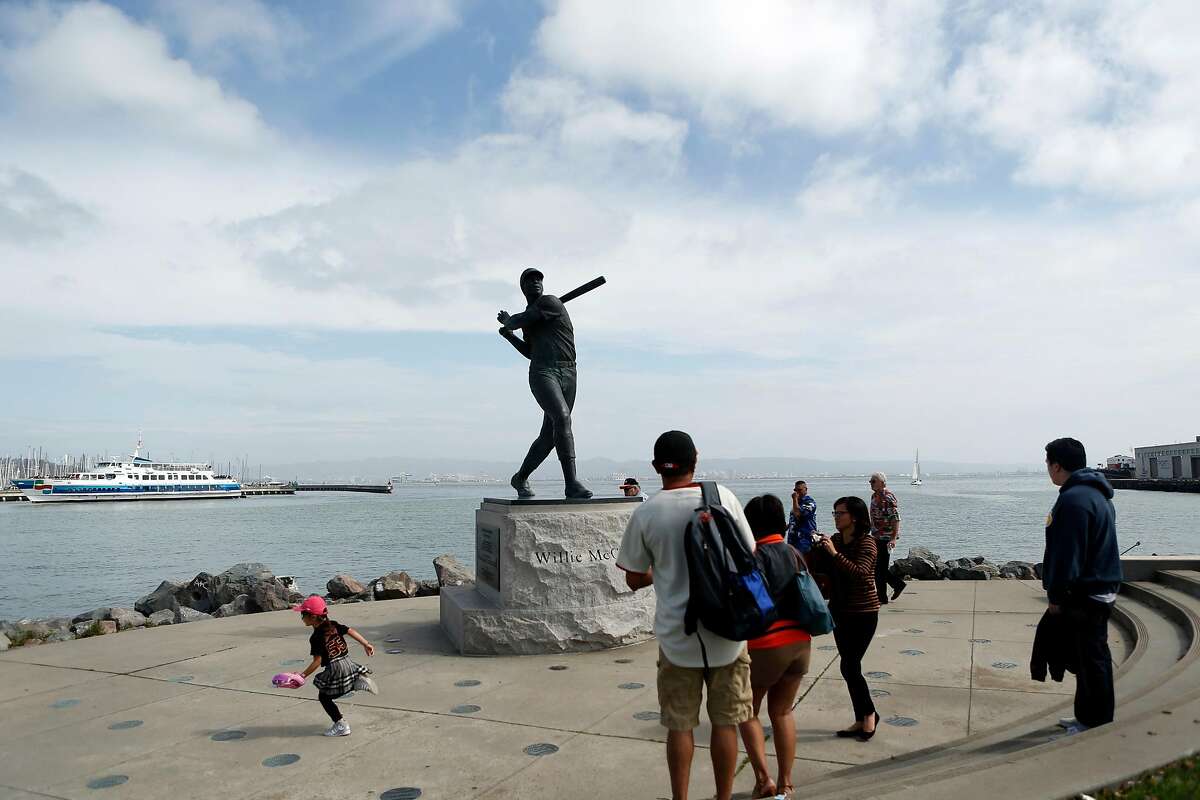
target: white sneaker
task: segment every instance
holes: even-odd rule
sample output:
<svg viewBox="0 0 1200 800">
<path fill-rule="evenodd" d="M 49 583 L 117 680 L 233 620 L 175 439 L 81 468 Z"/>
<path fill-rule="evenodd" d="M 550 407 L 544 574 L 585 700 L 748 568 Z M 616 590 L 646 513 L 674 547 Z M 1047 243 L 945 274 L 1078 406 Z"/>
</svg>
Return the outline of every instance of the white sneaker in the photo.
<svg viewBox="0 0 1200 800">
<path fill-rule="evenodd" d="M 356 679 L 355 688 L 356 691 L 366 691 L 373 695 L 379 695 L 379 690 L 375 680 L 369 676 L 361 675 Z"/>
<path fill-rule="evenodd" d="M 347 736 L 351 734 L 351 729 L 348 723 L 343 719 L 331 725 L 329 729 L 324 732 L 324 736 L 330 737 L 343 736 Z"/>
<path fill-rule="evenodd" d="M 1059 718 L 1057 725 L 1062 728 L 1067 729 L 1079 723 L 1075 717 L 1065 717 L 1063 718 Z"/>
</svg>

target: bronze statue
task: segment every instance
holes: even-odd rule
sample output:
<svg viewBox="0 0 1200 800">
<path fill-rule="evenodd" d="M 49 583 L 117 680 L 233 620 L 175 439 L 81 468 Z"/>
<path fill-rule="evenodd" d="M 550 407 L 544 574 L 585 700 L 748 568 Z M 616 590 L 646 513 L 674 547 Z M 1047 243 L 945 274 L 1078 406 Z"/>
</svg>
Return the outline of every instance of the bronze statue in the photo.
<svg viewBox="0 0 1200 800">
<path fill-rule="evenodd" d="M 512 476 L 511 484 L 521 498 L 534 497 L 528 478 L 543 462 L 552 450 L 556 450 L 561 464 L 565 483 L 565 496 L 570 499 L 589 499 L 593 494 L 577 477 L 571 414 L 576 397 L 577 375 L 573 325 L 565 307 L 565 302 L 604 283 L 604 278 L 599 278 L 559 298 L 543 294 L 543 272 L 529 267 L 520 276 L 520 288 L 527 301 L 526 311 L 513 315 L 501 310 L 496 319 L 503 325 L 498 332 L 530 361 L 529 383 L 532 394 L 544 413 L 543 424 L 517 473 Z M 523 339 L 514 332 L 519 329 L 525 334 Z"/>
</svg>

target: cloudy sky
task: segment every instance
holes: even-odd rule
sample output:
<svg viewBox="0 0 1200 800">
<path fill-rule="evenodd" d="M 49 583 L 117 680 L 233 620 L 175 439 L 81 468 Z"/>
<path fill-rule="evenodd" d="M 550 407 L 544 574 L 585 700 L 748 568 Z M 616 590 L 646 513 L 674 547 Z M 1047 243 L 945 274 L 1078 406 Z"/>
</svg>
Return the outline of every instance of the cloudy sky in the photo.
<svg viewBox="0 0 1200 800">
<path fill-rule="evenodd" d="M 496 335 L 495 312 L 523 305 L 515 280 L 524 266 L 539 265 L 553 294 L 604 274 L 609 285 L 571 304 L 581 356 L 576 428 L 580 456 L 642 457 L 660 430 L 685 427 L 711 456 L 904 457 L 918 446 L 928 459 L 1036 463 L 1049 437 L 1077 435 L 1096 458 L 1134 446 L 1195 437 L 1200 371 L 1200 17 L 1189 2 L 1127 0 L 791 2 L 429 0 L 282 4 L 245 0 L 30 3 L 0 2 L 0 375 L 0 453 L 40 444 L 52 452 L 123 452 L 143 429 L 152 453 L 285 460 L 462 454 L 517 461 L 539 424 L 519 356 Z"/>
</svg>

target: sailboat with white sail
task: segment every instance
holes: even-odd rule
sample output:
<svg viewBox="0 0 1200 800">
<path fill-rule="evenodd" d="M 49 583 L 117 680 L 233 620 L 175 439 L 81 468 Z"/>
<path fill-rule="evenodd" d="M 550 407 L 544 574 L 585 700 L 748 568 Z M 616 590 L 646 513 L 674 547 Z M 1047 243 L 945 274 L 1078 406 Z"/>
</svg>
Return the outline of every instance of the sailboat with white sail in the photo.
<svg viewBox="0 0 1200 800">
<path fill-rule="evenodd" d="M 911 479 L 910 484 L 913 486 L 922 486 L 922 481 L 920 474 L 919 451 L 918 449 L 915 453 Z"/>
</svg>

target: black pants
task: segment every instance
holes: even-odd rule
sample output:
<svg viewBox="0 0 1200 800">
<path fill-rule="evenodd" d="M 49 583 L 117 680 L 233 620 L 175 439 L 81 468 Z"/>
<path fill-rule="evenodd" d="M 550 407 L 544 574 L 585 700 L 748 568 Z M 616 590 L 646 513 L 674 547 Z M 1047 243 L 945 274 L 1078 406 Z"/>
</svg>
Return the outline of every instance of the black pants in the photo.
<svg viewBox="0 0 1200 800">
<path fill-rule="evenodd" d="M 318 699 L 324 709 L 334 723 L 336 723 L 342 719 L 342 715 L 334 701 L 330 696 L 323 693 L 318 693 Z"/>
<path fill-rule="evenodd" d="M 1076 691 L 1074 705 L 1075 718 L 1082 724 L 1089 727 L 1106 724 L 1113 721 L 1115 703 L 1111 652 L 1108 643 L 1108 623 L 1111 612 L 1111 604 L 1085 598 L 1071 601 L 1062 608 L 1067 618 L 1065 627 L 1068 633 L 1076 667 Z"/>
<path fill-rule="evenodd" d="M 887 540 L 877 539 L 876 585 L 880 603 L 886 605 L 889 601 L 885 586 L 890 585 L 894 591 L 906 585 L 903 579 L 898 575 L 889 574 L 890 552 L 887 546 Z"/>
<path fill-rule="evenodd" d="M 543 423 L 538 436 L 532 444 L 518 473 L 523 478 L 528 478 L 554 449 L 566 470 L 569 462 L 572 472 L 575 455 L 571 414 L 576 399 L 577 373 L 573 362 L 563 362 L 558 366 L 546 366 L 530 367 L 529 382 L 531 391 L 544 414 Z"/>
<path fill-rule="evenodd" d="M 862 660 L 869 646 L 877 627 L 878 619 L 878 612 L 834 614 L 834 636 L 840 658 L 841 673 L 847 685 L 853 706 L 855 718 L 860 720 L 876 712 L 866 680 L 862 673 Z"/>
</svg>

